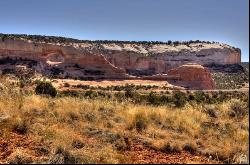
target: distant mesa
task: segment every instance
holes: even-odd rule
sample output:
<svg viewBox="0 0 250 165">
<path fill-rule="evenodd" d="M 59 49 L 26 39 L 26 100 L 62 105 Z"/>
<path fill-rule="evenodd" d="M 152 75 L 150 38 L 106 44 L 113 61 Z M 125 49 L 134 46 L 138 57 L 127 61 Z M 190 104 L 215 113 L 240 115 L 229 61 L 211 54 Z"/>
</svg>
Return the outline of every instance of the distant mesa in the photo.
<svg viewBox="0 0 250 165">
<path fill-rule="evenodd" d="M 15 65 L 24 65 L 33 70 L 46 76 L 57 78 L 72 78 L 84 80 L 119 79 L 146 79 L 165 80 L 176 74 L 180 74 L 181 80 L 178 81 L 168 80 L 181 86 L 187 86 L 192 89 L 210 89 L 214 88 L 209 71 L 213 71 L 213 66 L 218 66 L 233 65 L 238 65 L 241 61 L 241 52 L 239 48 L 235 48 L 229 45 L 215 42 L 201 41 L 173 42 L 154 42 L 112 41 L 99 41 L 77 40 L 68 38 L 47 36 L 0 34 L 0 69 L 3 73 L 15 71 Z M 187 64 L 189 63 L 197 63 L 195 64 Z M 187 85 L 190 83 L 194 85 Z"/>
</svg>

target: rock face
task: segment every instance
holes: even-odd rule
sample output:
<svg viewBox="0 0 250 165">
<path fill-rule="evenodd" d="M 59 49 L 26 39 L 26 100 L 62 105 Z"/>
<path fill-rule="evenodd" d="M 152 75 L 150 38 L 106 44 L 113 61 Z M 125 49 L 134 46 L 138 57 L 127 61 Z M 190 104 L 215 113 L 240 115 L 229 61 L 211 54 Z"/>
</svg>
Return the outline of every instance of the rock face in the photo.
<svg viewBox="0 0 250 165">
<path fill-rule="evenodd" d="M 168 75 L 168 82 L 177 86 L 181 86 L 190 89 L 195 89 L 199 90 L 203 89 L 207 90 L 211 90 L 215 88 L 214 82 L 210 73 L 207 69 L 202 66 L 198 64 L 193 63 L 189 63 L 181 66 L 174 69 L 169 70 Z"/>
<path fill-rule="evenodd" d="M 129 73 L 136 75 L 144 74 L 145 75 L 150 75 L 160 73 L 167 73 L 169 70 L 177 67 L 187 63 L 194 62 L 203 65 L 209 65 L 216 64 L 220 65 L 233 64 L 240 64 L 241 58 L 240 51 L 232 48 L 226 45 L 213 44 L 201 43 L 195 43 L 188 46 L 184 45 L 175 46 L 167 45 L 154 45 L 151 47 L 147 48 L 142 45 L 140 45 L 137 47 L 133 45 L 130 45 L 130 52 L 124 48 L 118 50 L 114 50 L 114 47 L 106 47 L 106 49 L 111 49 L 110 53 L 104 53 L 104 55 L 107 59 L 109 61 L 116 66 L 123 68 Z M 135 50 L 133 49 L 138 48 Z"/>
<path fill-rule="evenodd" d="M 0 35 L 0 69 L 3 73 L 7 72 L 11 72 L 16 65 L 24 65 L 36 71 L 44 74 L 62 78 L 97 79 L 132 79 L 136 77 L 145 77 L 152 76 L 152 78 L 165 79 L 160 76 L 155 76 L 155 75 L 168 73 L 172 69 L 178 67 L 187 63 L 194 62 L 201 65 L 228 65 L 240 63 L 241 56 L 240 49 L 224 44 L 205 42 L 170 43 L 170 44 L 165 43 L 129 42 L 107 41 L 109 42 L 99 41 L 83 41 L 58 37 L 31 36 L 21 35 Z"/>
<path fill-rule="evenodd" d="M 73 78 L 90 79 L 98 79 L 102 78 L 113 79 L 124 79 L 128 76 L 123 69 L 115 67 L 100 54 L 92 53 L 84 50 L 80 50 L 70 46 L 60 46 L 52 44 L 38 43 L 32 43 L 27 41 L 6 39 L 4 42 L 0 40 L 0 69 L 4 72 L 11 72 L 16 65 L 26 65 L 32 68 L 36 71 L 48 75 L 55 76 L 61 78 L 65 78 L 69 77 Z"/>
</svg>

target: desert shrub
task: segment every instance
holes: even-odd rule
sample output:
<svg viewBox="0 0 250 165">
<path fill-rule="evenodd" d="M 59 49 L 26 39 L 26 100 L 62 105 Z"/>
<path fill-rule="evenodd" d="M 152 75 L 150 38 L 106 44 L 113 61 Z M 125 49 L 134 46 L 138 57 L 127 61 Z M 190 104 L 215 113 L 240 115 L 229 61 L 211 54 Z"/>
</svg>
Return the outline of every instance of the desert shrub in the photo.
<svg viewBox="0 0 250 165">
<path fill-rule="evenodd" d="M 176 41 L 172 42 L 175 46 L 179 45 L 181 43 L 179 41 Z"/>
<path fill-rule="evenodd" d="M 172 152 L 179 153 L 181 152 L 181 147 L 177 144 L 173 145 L 172 146 Z"/>
<path fill-rule="evenodd" d="M 228 150 L 224 151 L 220 149 L 216 149 L 208 154 L 205 155 L 210 155 L 215 159 L 219 160 L 224 163 L 227 164 L 247 164 L 247 159 L 243 160 L 242 158 L 243 154 L 242 156 L 242 150 L 239 146 L 235 146 L 231 148 L 229 149 L 231 150 Z"/>
<path fill-rule="evenodd" d="M 157 105 L 155 106 L 160 105 L 165 105 L 173 101 L 173 99 L 169 96 L 163 94 L 159 95 L 155 93 L 157 92 L 152 92 L 152 91 L 147 95 L 145 95 L 145 98 L 147 103 L 153 105 Z"/>
<path fill-rule="evenodd" d="M 210 104 L 215 104 L 217 101 L 217 99 L 212 96 L 211 97 L 208 95 L 206 95 L 207 99 L 207 103 Z"/>
<path fill-rule="evenodd" d="M 125 97 L 128 98 L 132 98 L 134 96 L 134 92 L 133 88 L 129 87 L 128 87 L 126 88 L 125 89 Z"/>
<path fill-rule="evenodd" d="M 42 81 L 37 79 L 34 81 L 32 82 L 37 85 L 41 83 Z"/>
<path fill-rule="evenodd" d="M 147 129 L 148 123 L 148 119 L 145 113 L 143 112 L 139 112 L 135 114 L 134 118 L 133 125 L 138 132 L 142 132 L 143 130 Z"/>
<path fill-rule="evenodd" d="M 85 96 L 83 97 L 89 98 L 93 98 L 97 97 L 97 93 L 95 91 L 91 90 L 87 90 L 83 95 Z"/>
<path fill-rule="evenodd" d="M 206 111 L 204 112 L 210 116 L 210 117 L 217 118 L 219 114 L 218 112 L 220 111 L 214 108 L 216 107 L 209 106 L 207 107 L 205 107 L 204 111 Z"/>
<path fill-rule="evenodd" d="M 61 97 L 65 96 L 76 97 L 80 97 L 80 93 L 78 91 L 70 90 L 67 90 L 60 92 L 58 96 Z"/>
<path fill-rule="evenodd" d="M 160 149 L 162 152 L 170 153 L 174 152 L 175 153 L 180 153 L 182 149 L 181 149 L 180 145 L 176 144 L 178 143 L 173 144 L 173 143 L 168 142 L 164 144 Z"/>
<path fill-rule="evenodd" d="M 123 101 L 125 98 L 125 94 L 121 92 L 116 92 L 118 93 L 114 93 L 114 97 L 119 101 Z"/>
<path fill-rule="evenodd" d="M 171 97 L 166 95 L 161 95 L 159 99 L 160 103 L 163 105 L 165 105 L 173 101 Z"/>
<path fill-rule="evenodd" d="M 189 102 L 190 101 L 195 100 L 195 96 L 193 94 L 189 94 L 188 97 Z"/>
<path fill-rule="evenodd" d="M 96 116 L 94 114 L 88 113 L 84 115 L 84 119 L 90 122 L 92 122 L 96 121 Z"/>
<path fill-rule="evenodd" d="M 172 148 L 169 142 L 165 144 L 164 145 L 161 149 L 161 151 L 166 152 L 172 152 Z"/>
<path fill-rule="evenodd" d="M 125 142 L 121 137 L 118 141 L 117 139 L 117 143 L 116 141 L 115 146 L 116 150 L 121 151 L 125 151 L 127 147 L 126 143 Z"/>
<path fill-rule="evenodd" d="M 67 114 L 71 121 L 78 120 L 79 119 L 79 115 L 75 112 L 73 111 L 69 111 Z"/>
<path fill-rule="evenodd" d="M 140 115 L 136 115 L 136 120 L 135 124 L 136 130 L 140 132 L 141 131 L 145 130 L 147 127 L 147 119 L 145 118 L 141 118 Z"/>
<path fill-rule="evenodd" d="M 183 150 L 187 151 L 193 154 L 195 154 L 196 153 L 198 148 L 197 149 L 197 144 L 190 142 L 192 143 L 185 143 L 183 146 Z"/>
<path fill-rule="evenodd" d="M 14 74 L 15 73 L 14 69 L 5 68 L 7 69 L 3 69 L 2 72 L 3 75 L 8 74 Z"/>
<path fill-rule="evenodd" d="M 158 99 L 155 93 L 156 92 L 151 91 L 147 98 L 149 99 L 147 99 L 149 103 L 154 105 L 158 105 L 159 103 Z"/>
<path fill-rule="evenodd" d="M 240 119 L 244 117 L 248 114 L 248 110 L 246 106 L 242 101 L 238 100 L 232 100 L 230 105 L 229 116 L 232 117 L 237 117 L 235 118 Z"/>
<path fill-rule="evenodd" d="M 97 91 L 97 96 L 99 97 L 106 98 L 110 99 L 112 95 L 110 94 L 112 93 L 100 91 Z"/>
<path fill-rule="evenodd" d="M 162 118 L 161 114 L 156 112 L 157 111 L 154 111 L 150 112 L 148 117 L 152 123 L 158 126 L 162 124 Z"/>
<path fill-rule="evenodd" d="M 13 127 L 13 131 L 19 134 L 26 134 L 28 131 L 28 124 L 26 120 L 24 119 L 20 119 L 22 120 L 18 120 L 14 122 Z"/>
<path fill-rule="evenodd" d="M 202 91 L 197 91 L 199 92 L 195 92 L 194 95 L 195 99 L 197 103 L 202 103 L 206 101 L 206 96 L 204 92 Z"/>
<path fill-rule="evenodd" d="M 51 84 L 51 82 L 50 82 L 43 81 L 39 82 L 35 89 L 35 93 L 39 95 L 40 94 L 50 95 L 51 97 L 55 97 L 57 95 L 57 91 L 55 87 Z"/>
<path fill-rule="evenodd" d="M 218 98 L 216 99 L 220 102 L 226 101 L 228 98 L 227 93 L 225 92 L 219 91 Z"/>
<path fill-rule="evenodd" d="M 22 88 L 26 86 L 30 83 L 30 81 L 25 79 L 19 79 L 19 87 Z"/>
<path fill-rule="evenodd" d="M 115 143 L 115 148 L 119 151 L 123 151 L 130 150 L 131 146 L 131 139 L 127 137 L 120 137 Z"/>
<path fill-rule="evenodd" d="M 187 101 L 187 99 L 185 93 L 178 91 L 174 93 L 173 96 L 173 101 L 176 107 L 184 107 Z"/>
<path fill-rule="evenodd" d="M 77 88 L 86 89 L 90 89 L 90 85 L 86 85 L 78 84 L 79 85 L 74 85 L 71 87 Z"/>
</svg>

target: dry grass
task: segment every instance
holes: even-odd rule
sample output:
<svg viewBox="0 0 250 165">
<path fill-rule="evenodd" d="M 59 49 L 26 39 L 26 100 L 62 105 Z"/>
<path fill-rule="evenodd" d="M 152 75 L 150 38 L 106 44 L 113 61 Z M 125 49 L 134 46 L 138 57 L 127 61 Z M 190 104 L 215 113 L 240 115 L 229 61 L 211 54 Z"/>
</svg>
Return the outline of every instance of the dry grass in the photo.
<svg viewBox="0 0 250 165">
<path fill-rule="evenodd" d="M 146 145 L 163 152 L 178 152 L 185 150 L 195 154 L 200 153 L 228 163 L 237 162 L 240 154 L 247 154 L 249 137 L 248 114 L 244 110 L 245 107 L 238 107 L 236 117 L 231 117 L 230 112 L 236 108 L 231 105 L 240 106 L 234 101 L 230 101 L 208 107 L 216 111 L 216 118 L 206 111 L 207 106 L 203 105 L 189 104 L 182 108 L 176 108 L 164 106 L 136 105 L 125 101 L 121 103 L 114 100 L 100 99 L 95 100 L 70 97 L 51 98 L 35 95 L 24 95 L 17 89 L 12 88 L 11 92 L 6 92 L 2 91 L 0 95 L 0 141 L 8 139 L 11 132 L 30 137 L 36 142 L 46 144 L 48 155 L 43 159 L 35 159 L 31 162 L 70 163 L 129 163 L 129 159 L 122 152 L 129 149 L 130 141 L 135 138 L 140 139 Z M 20 150 L 14 148 L 11 155 L 4 158 L 9 162 L 30 162 L 30 157 L 25 157 L 26 153 L 20 153 Z"/>
</svg>

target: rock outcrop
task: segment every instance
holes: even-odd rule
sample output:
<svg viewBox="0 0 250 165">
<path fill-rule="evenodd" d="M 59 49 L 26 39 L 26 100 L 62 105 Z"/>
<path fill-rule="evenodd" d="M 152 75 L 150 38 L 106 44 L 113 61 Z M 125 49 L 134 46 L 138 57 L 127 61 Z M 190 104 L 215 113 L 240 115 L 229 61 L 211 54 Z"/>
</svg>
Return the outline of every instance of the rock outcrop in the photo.
<svg viewBox="0 0 250 165">
<path fill-rule="evenodd" d="M 84 50 L 80 50 L 75 48 L 71 46 L 62 46 L 53 44 L 39 43 L 33 43 L 29 41 L 7 39 L 4 41 L 0 41 L 0 68 L 3 72 L 10 71 L 14 70 L 16 65 L 26 65 L 30 68 L 32 68 L 36 71 L 42 73 L 46 75 L 55 76 L 61 78 L 68 78 L 66 77 L 85 79 L 124 79 L 129 76 L 126 74 L 125 70 L 116 67 L 106 60 L 104 56 L 100 54 L 92 53 Z"/>
<path fill-rule="evenodd" d="M 200 89 L 209 90 L 213 90 L 215 87 L 214 82 L 210 73 L 206 68 L 198 64 L 193 63 L 190 63 L 183 65 L 174 69 L 169 70 L 168 75 L 168 82 L 174 85 L 184 87 L 188 89 L 193 89 L 202 90 Z"/>
<path fill-rule="evenodd" d="M 0 34 L 0 69 L 3 73 L 7 72 L 11 72 L 16 65 L 25 65 L 34 70 L 41 73 L 62 78 L 97 79 L 132 79 L 136 77 L 146 77 L 160 79 L 165 79 L 165 76 L 155 76 L 168 73 L 170 70 L 190 62 L 208 66 L 213 64 L 220 65 L 228 65 L 240 63 L 241 56 L 240 49 L 224 44 L 196 41 L 181 43 L 159 43 L 141 42 L 97 41 L 85 41 L 70 39 L 59 37 L 32 36 L 22 35 L 6 35 Z"/>
<path fill-rule="evenodd" d="M 201 65 L 207 65 L 207 66 L 215 64 L 220 65 L 235 64 L 239 64 L 241 60 L 240 50 L 236 49 L 224 44 L 206 43 L 193 43 L 188 45 L 180 45 L 176 46 L 172 45 L 164 45 L 159 44 L 147 47 L 144 45 L 129 45 L 125 44 L 123 48 L 117 45 L 113 45 L 109 46 L 104 45 L 105 50 L 110 50 L 109 52 L 103 53 L 106 58 L 114 65 L 125 69 L 129 73 L 136 75 L 151 75 L 161 73 L 167 73 L 169 70 L 177 67 L 187 63 L 194 62 Z"/>
</svg>

